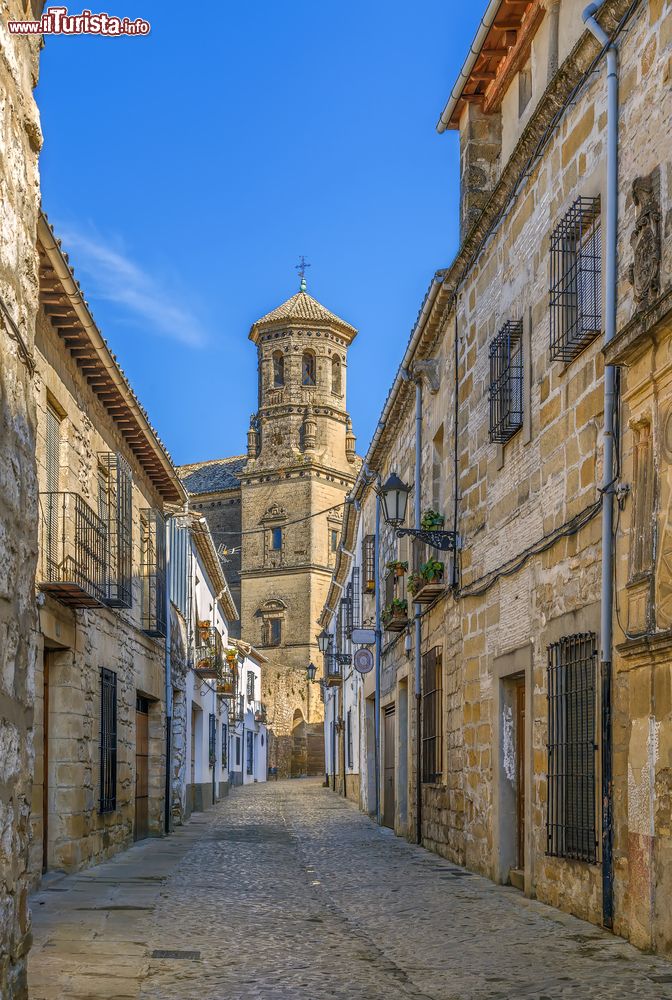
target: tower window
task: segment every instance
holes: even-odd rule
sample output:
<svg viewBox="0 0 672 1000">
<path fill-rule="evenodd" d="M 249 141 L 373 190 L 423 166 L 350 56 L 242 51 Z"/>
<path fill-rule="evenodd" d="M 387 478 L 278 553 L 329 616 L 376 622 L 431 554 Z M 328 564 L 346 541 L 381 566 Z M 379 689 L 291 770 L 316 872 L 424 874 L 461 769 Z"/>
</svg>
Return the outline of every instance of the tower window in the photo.
<svg viewBox="0 0 672 1000">
<path fill-rule="evenodd" d="M 341 373 L 341 363 L 339 357 L 333 357 L 331 362 L 332 368 L 332 394 L 340 395 L 342 391 L 341 384 L 342 386 Z"/>
<path fill-rule="evenodd" d="M 262 627 L 262 645 L 269 646 L 277 646 L 281 644 L 282 640 L 282 619 L 278 618 L 273 618 L 265 621 Z"/>
<path fill-rule="evenodd" d="M 272 356 L 273 364 L 273 386 L 276 387 L 284 387 L 284 355 L 279 351 L 275 351 Z"/>
<path fill-rule="evenodd" d="M 281 527 L 273 527 L 271 534 L 271 546 L 273 550 L 281 550 L 283 542 L 283 531 Z"/>
<path fill-rule="evenodd" d="M 304 352 L 302 359 L 302 386 L 316 386 L 316 373 L 315 356 L 310 352 Z"/>
<path fill-rule="evenodd" d="M 330 529 L 330 546 L 331 552 L 336 552 L 338 548 L 338 531 L 335 529 Z"/>
</svg>

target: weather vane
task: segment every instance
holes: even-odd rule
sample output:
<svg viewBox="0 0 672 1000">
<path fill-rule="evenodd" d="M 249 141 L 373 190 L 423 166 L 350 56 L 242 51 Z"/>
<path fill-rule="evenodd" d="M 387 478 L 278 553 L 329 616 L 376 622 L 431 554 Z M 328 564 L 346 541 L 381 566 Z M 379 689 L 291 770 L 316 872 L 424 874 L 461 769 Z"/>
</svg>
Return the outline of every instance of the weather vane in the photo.
<svg viewBox="0 0 672 1000">
<path fill-rule="evenodd" d="M 295 266 L 300 278 L 300 291 L 306 291 L 306 269 L 312 265 L 307 262 L 305 256 L 301 255 L 299 259 L 299 263 Z"/>
</svg>

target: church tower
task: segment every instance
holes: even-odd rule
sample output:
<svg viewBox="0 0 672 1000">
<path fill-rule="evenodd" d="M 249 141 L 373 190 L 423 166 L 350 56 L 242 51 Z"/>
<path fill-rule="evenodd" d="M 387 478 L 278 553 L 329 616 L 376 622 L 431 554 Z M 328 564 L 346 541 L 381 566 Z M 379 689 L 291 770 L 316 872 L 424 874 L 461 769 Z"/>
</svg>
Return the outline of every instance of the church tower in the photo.
<svg viewBox="0 0 672 1000">
<path fill-rule="evenodd" d="M 359 470 L 352 427 L 346 408 L 347 352 L 358 331 L 309 296 L 303 275 L 299 292 L 252 325 L 249 336 L 258 351 L 258 408 L 252 417 L 247 437 L 247 461 L 240 475 L 242 547 L 241 571 L 241 634 L 269 659 L 262 678 L 272 740 L 269 746 L 269 766 L 277 766 L 280 776 L 321 771 L 323 707 L 317 685 L 308 684 L 305 671 L 310 660 L 321 667 L 315 636 L 318 616 L 325 600 L 334 565 L 344 500 Z"/>
</svg>

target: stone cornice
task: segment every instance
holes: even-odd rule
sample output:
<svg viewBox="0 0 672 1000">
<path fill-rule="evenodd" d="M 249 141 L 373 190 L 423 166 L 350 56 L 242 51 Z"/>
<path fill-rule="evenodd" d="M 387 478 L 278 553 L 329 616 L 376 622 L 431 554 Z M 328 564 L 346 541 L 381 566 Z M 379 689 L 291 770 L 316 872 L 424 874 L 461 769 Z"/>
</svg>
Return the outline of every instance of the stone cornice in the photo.
<svg viewBox="0 0 672 1000">
<path fill-rule="evenodd" d="M 629 639 L 617 645 L 616 649 L 622 659 L 628 661 L 641 660 L 650 665 L 651 661 L 668 663 L 672 652 L 672 629 L 657 633 L 650 633 Z M 633 662 L 629 666 L 638 665 Z"/>
<path fill-rule="evenodd" d="M 603 350 L 606 365 L 627 365 L 636 359 L 640 354 L 654 343 L 661 332 L 668 333 L 672 331 L 672 286 L 646 309 L 638 311 Z"/>
</svg>

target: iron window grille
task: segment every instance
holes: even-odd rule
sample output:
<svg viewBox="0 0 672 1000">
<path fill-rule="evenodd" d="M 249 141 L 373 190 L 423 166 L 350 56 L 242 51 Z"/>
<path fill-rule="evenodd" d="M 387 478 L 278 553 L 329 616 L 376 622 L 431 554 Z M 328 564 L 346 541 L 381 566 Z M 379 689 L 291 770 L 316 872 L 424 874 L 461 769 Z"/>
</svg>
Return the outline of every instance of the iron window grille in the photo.
<svg viewBox="0 0 672 1000">
<path fill-rule="evenodd" d="M 490 413 L 489 434 L 491 442 L 505 443 L 519 430 L 523 422 L 523 363 L 522 342 L 523 326 L 522 321 L 509 321 L 505 323 L 489 346 L 490 371 L 489 402 Z"/>
<path fill-rule="evenodd" d="M 366 535 L 362 541 L 362 552 L 363 590 L 368 594 L 374 594 L 376 589 L 375 570 L 375 535 Z"/>
<path fill-rule="evenodd" d="M 41 568 L 39 581 L 41 589 L 50 593 L 60 602 L 73 607 L 100 607 L 105 601 L 107 593 L 107 525 L 78 494 L 65 492 L 47 492 L 40 495 L 42 522 Z"/>
<path fill-rule="evenodd" d="M 597 657 L 595 633 L 583 633 L 564 637 L 548 646 L 548 773 L 547 855 L 596 863 L 598 846 L 596 812 L 596 746 L 595 735 Z"/>
<path fill-rule="evenodd" d="M 254 701 L 255 675 L 253 671 L 247 671 L 247 677 L 246 681 L 247 687 L 246 691 L 247 693 L 247 701 Z"/>
<path fill-rule="evenodd" d="M 247 743 L 247 756 L 246 769 L 247 775 L 253 775 L 254 771 L 254 736 L 253 732 L 248 730 L 246 735 Z"/>
<path fill-rule="evenodd" d="M 209 765 L 212 769 L 215 765 L 216 759 L 216 718 L 214 714 L 210 712 L 209 717 Z"/>
<path fill-rule="evenodd" d="M 339 603 L 339 610 L 337 619 L 336 648 L 337 654 L 341 655 L 346 654 L 347 644 L 349 637 L 349 626 L 351 615 L 350 611 L 352 602 L 349 593 L 349 585 L 346 591 L 346 596 L 342 598 Z"/>
<path fill-rule="evenodd" d="M 149 636 L 166 637 L 167 572 L 166 555 L 166 524 L 162 512 L 148 508 L 140 511 L 141 541 L 142 628 Z"/>
<path fill-rule="evenodd" d="M 132 607 L 132 477 L 130 467 L 122 455 L 115 453 L 104 453 L 99 455 L 99 460 L 106 473 L 108 493 L 106 508 L 108 519 L 108 589 L 106 603 L 112 607 L 127 608 Z"/>
<path fill-rule="evenodd" d="M 228 759 L 228 746 L 227 725 L 222 722 L 221 729 L 221 765 L 223 769 L 227 769 Z"/>
<path fill-rule="evenodd" d="M 360 575 L 360 568 L 356 565 L 352 570 L 350 583 L 348 587 L 349 595 L 349 619 L 348 623 L 349 631 L 349 636 L 351 637 L 353 629 L 360 628 L 362 619 L 361 608 Z"/>
<path fill-rule="evenodd" d="M 340 680 L 342 675 L 341 666 L 338 653 L 326 653 L 324 656 L 325 674 L 328 682 L 332 681 Z"/>
<path fill-rule="evenodd" d="M 579 197 L 553 231 L 550 244 L 550 345 L 551 359 L 572 362 L 602 330 L 601 288 L 601 267 L 602 247 L 599 197 L 593 198 Z"/>
<path fill-rule="evenodd" d="M 443 724 L 442 713 L 442 650 L 437 645 L 422 656 L 423 681 L 422 744 L 423 749 L 422 770 L 422 780 L 426 783 L 434 783 L 440 781 L 442 774 L 442 730 Z"/>
<path fill-rule="evenodd" d="M 101 668 L 100 762 L 100 789 L 99 810 L 101 814 L 111 812 L 116 809 L 117 757 L 117 678 L 116 673 L 106 668 Z"/>
</svg>

